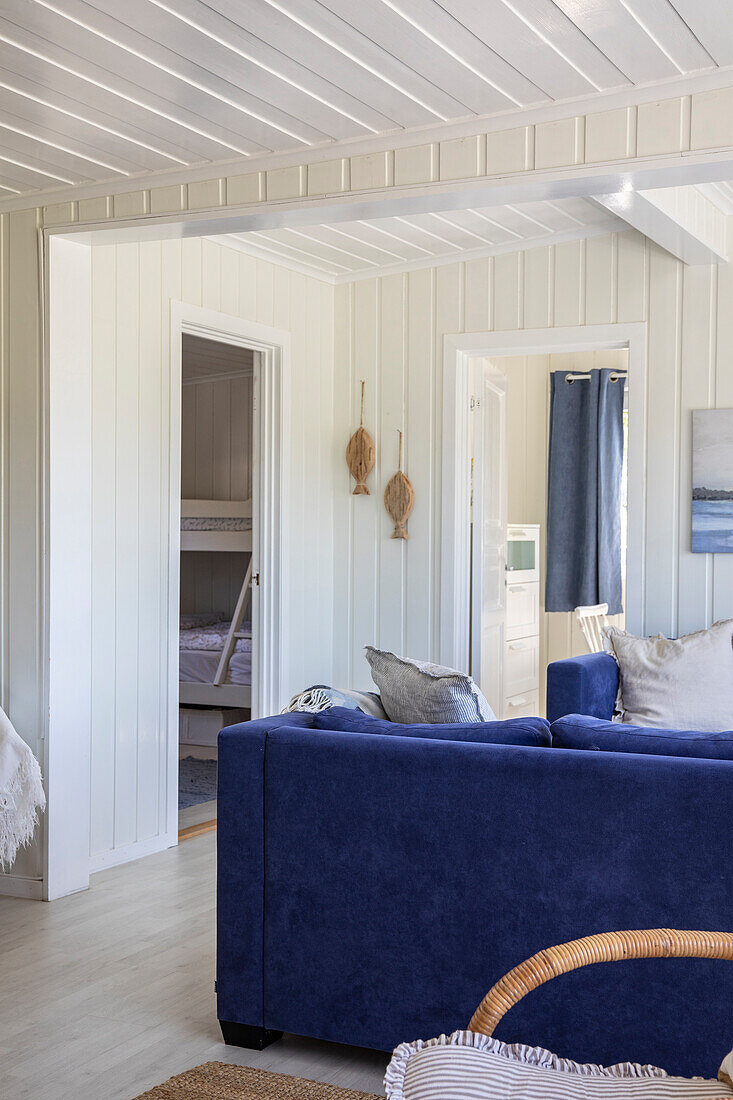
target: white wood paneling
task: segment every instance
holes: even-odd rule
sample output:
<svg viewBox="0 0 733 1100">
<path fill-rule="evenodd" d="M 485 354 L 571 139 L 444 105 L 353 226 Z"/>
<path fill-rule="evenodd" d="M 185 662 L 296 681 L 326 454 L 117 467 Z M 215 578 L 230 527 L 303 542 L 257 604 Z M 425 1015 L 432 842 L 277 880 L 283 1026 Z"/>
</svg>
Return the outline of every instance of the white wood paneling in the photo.
<svg viewBox="0 0 733 1100">
<path fill-rule="evenodd" d="M 50 337 L 48 466 L 49 474 L 48 538 L 53 550 L 48 562 L 48 693 L 47 798 L 48 874 L 44 894 L 49 900 L 88 887 L 88 852 L 76 840 L 88 836 L 90 813 L 89 785 L 91 736 L 90 699 L 93 638 L 89 629 L 92 599 L 92 495 L 93 457 L 91 433 L 78 433 L 78 424 L 90 424 L 92 409 L 92 354 L 89 310 L 91 279 L 91 256 L 87 247 L 58 239 L 51 245 L 53 262 L 63 265 L 68 277 L 52 286 L 49 301 L 49 329 Z"/>
<path fill-rule="evenodd" d="M 184 333 L 182 341 L 183 352 L 182 379 L 184 384 L 205 381 L 214 381 L 222 377 L 253 372 L 253 352 L 249 349 L 237 347 L 206 338 Z M 236 301 L 236 287 L 238 271 L 235 257 L 229 250 L 220 260 L 221 301 L 224 305 L 224 291 L 226 287 L 232 291 L 231 296 L 226 294 L 226 304 L 231 304 Z"/>
<path fill-rule="evenodd" d="M 300 442 L 292 457 L 293 514 L 288 517 L 292 538 L 286 567 L 301 600 L 295 602 L 285 644 L 292 681 L 283 686 L 287 698 L 303 684 L 330 680 L 332 657 L 331 632 L 320 625 L 313 645 L 314 607 L 331 623 L 330 509 L 332 405 L 320 388 L 321 371 L 328 387 L 333 359 L 332 288 L 204 240 L 94 247 L 92 251 L 92 432 L 94 520 L 91 535 L 92 572 L 91 617 L 92 626 L 91 855 L 95 868 L 150 851 L 166 842 L 165 768 L 168 619 L 168 517 L 170 385 L 170 298 L 220 309 L 224 298 L 237 315 L 290 329 L 292 337 L 292 396 Z M 252 376 L 188 383 L 183 386 L 182 492 L 185 496 L 212 499 L 247 499 L 252 491 Z M 182 604 L 189 610 L 226 610 L 241 587 L 241 555 L 202 555 L 182 554 Z"/>
<path fill-rule="evenodd" d="M 48 225 L 66 223 L 81 217 L 85 199 L 42 211 L 26 210 L 0 216 L 2 290 L 3 514 L 2 688 L 4 704 L 28 741 L 38 746 L 44 720 L 43 675 L 44 592 L 41 461 L 43 437 L 40 301 L 37 228 L 45 216 Z M 347 428 L 341 426 L 359 375 L 354 370 L 354 330 L 348 303 L 356 288 L 338 288 L 335 333 L 340 351 L 336 370 L 328 337 L 333 290 L 318 282 L 320 346 L 312 340 L 314 308 L 308 297 L 308 328 L 297 340 L 308 349 L 309 376 L 298 374 L 293 419 L 307 415 L 327 433 L 309 457 L 318 453 L 317 478 L 312 467 L 300 472 L 303 488 L 302 514 L 310 535 L 293 548 L 294 577 L 307 593 L 317 576 L 320 596 L 308 604 L 310 624 L 327 606 L 333 632 L 322 631 L 323 642 L 337 651 L 335 682 L 348 682 L 352 656 L 365 640 L 353 628 L 353 609 L 363 564 L 349 515 L 356 506 L 341 479 Z M 407 342 L 406 379 L 411 473 L 418 492 L 406 562 L 406 649 L 418 653 L 427 644 L 437 654 L 437 588 L 440 572 L 440 543 L 436 520 L 440 505 L 441 376 L 440 347 L 445 331 L 479 330 L 494 326 L 494 259 L 468 261 L 460 280 L 431 268 L 410 273 L 405 298 Z M 206 288 L 207 300 L 219 295 L 221 307 L 245 317 L 290 319 L 290 302 L 302 289 L 293 272 L 283 272 L 264 260 L 241 254 L 221 265 L 221 276 Z M 617 272 L 609 299 L 607 271 L 598 284 L 587 244 L 583 279 L 585 313 L 611 301 L 611 320 L 650 320 L 650 265 L 655 249 L 632 231 L 616 235 Z M 683 332 L 710 327 L 712 348 L 710 405 L 733 406 L 729 365 L 733 351 L 733 322 L 729 305 L 733 291 L 733 267 L 720 266 L 715 289 L 688 298 L 685 289 L 688 272 L 681 267 Z M 179 298 L 202 303 L 204 262 L 200 240 L 161 242 L 161 299 Z M 558 323 L 552 316 L 557 297 L 555 248 L 539 247 L 523 254 L 523 324 Z M 679 538 L 661 551 L 680 563 L 672 572 L 676 600 L 683 590 L 691 558 L 683 541 L 685 500 L 679 474 L 684 455 L 678 451 L 671 466 L 655 468 L 664 493 L 678 496 Z M 709 615 L 721 617 L 733 613 L 733 560 L 720 555 L 710 562 Z M 230 176 L 226 187 L 229 201 L 261 201 L 266 197 L 264 171 Z M 295 688 L 323 677 L 320 652 L 314 648 L 291 661 Z M 678 420 L 667 424 L 667 406 L 649 412 L 655 433 L 689 430 L 689 399 L 682 394 Z M 35 879 L 42 872 L 38 847 L 20 856 L 15 869 Z M 692 383 L 699 366 L 688 344 L 682 351 L 680 381 Z M 336 585 L 326 585 L 331 559 L 322 531 L 335 529 Z M 649 630 L 669 621 L 648 598 L 646 611 Z M 111 199 L 102 199 L 104 210 L 84 205 L 84 216 L 97 218 L 112 211 Z M 322 372 L 316 398 L 312 383 L 317 345 Z M 326 429 L 334 407 L 339 410 L 335 442 Z M 167 409 L 169 377 L 163 374 L 161 400 Z M 145 210 L 151 194 L 138 191 L 137 207 Z M 652 350 L 649 378 L 658 370 L 658 350 Z M 694 613 L 679 606 L 680 629 Z M 700 137 L 701 143 L 717 141 L 718 133 Z M 302 331 L 301 306 L 292 315 Z M 54 125 L 63 126 L 66 116 L 54 115 Z M 317 521 L 307 513 L 312 500 Z M 163 347 L 168 338 L 164 322 Z"/>
<path fill-rule="evenodd" d="M 194 384 L 184 384 L 182 402 L 182 475 L 181 494 L 184 499 L 232 500 L 249 500 L 252 492 L 252 431 L 253 379 L 251 374 L 241 377 Z"/>
<path fill-rule="evenodd" d="M 515 250 L 528 242 L 561 240 L 614 231 L 621 223 L 610 212 L 589 199 L 569 198 L 487 208 L 483 207 L 308 226 L 289 229 L 265 230 L 213 238 L 242 250 L 337 283 L 383 274 L 398 273 L 424 266 Z M 440 157 L 442 178 L 467 175 L 468 163 L 476 160 L 478 147 L 472 138 L 470 142 L 442 143 Z M 385 186 L 385 179 L 381 177 L 368 185 Z M 434 147 L 425 146 L 429 155 Z"/>
<path fill-rule="evenodd" d="M 44 700 L 42 693 L 43 629 L 41 625 L 43 580 L 41 559 L 42 519 L 42 476 L 40 442 L 42 378 L 40 364 L 39 288 L 36 233 L 38 222 L 37 211 L 5 215 L 0 221 L 2 337 L 0 341 L 3 375 L 0 389 L 2 409 L 2 606 L 0 624 L 2 631 L 2 704 L 17 729 L 39 758 L 43 759 Z M 35 846 L 20 852 L 12 870 L 20 880 L 40 880 L 43 871 L 40 847 Z M 0 890 L 5 877 L 0 874 Z"/>
<path fill-rule="evenodd" d="M 648 633 L 696 629 L 733 611 L 733 559 L 718 554 L 704 566 L 689 550 L 689 478 L 684 472 L 689 454 L 690 409 L 733 405 L 733 384 L 728 366 L 733 349 L 733 316 L 725 303 L 733 288 L 733 265 L 692 270 L 632 232 L 408 273 L 406 294 L 400 295 L 401 323 L 390 302 L 389 327 L 395 341 L 406 346 L 406 428 L 416 501 L 406 546 L 404 650 L 414 657 L 439 659 L 440 527 L 441 491 L 434 458 L 441 453 L 441 422 L 435 394 L 442 394 L 442 346 L 444 334 L 523 327 L 643 320 L 649 324 L 647 484 L 647 583 L 644 607 L 638 610 Z M 382 623 L 373 619 L 374 594 L 401 585 L 402 561 L 375 548 L 375 540 L 384 539 L 381 511 L 366 498 L 349 498 L 346 477 L 336 489 L 336 545 L 349 561 L 341 563 L 334 626 L 336 682 L 367 686 L 371 680 L 360 650 L 365 643 L 393 644 L 394 632 L 382 637 Z M 378 331 L 387 316 L 383 279 L 336 288 L 336 348 L 357 347 L 365 333 Z M 547 447 L 543 432 L 525 427 L 526 418 L 542 421 L 541 389 L 519 376 L 513 410 L 514 433 L 528 440 L 524 461 L 534 464 Z M 511 520 L 544 522 L 543 478 L 523 479 L 515 472 L 510 475 L 510 493 L 529 514 Z M 542 650 L 547 658 L 583 649 L 581 641 L 565 616 L 548 616 Z M 349 373 L 354 394 L 361 374 L 353 359 L 338 357 Z M 530 357 L 523 368 L 528 379 L 547 371 L 540 360 Z M 349 301 L 356 291 L 360 296 L 358 329 L 354 327 Z M 379 362 L 371 386 L 385 386 Z M 378 430 L 377 454 L 390 445 Z M 350 425 L 343 425 L 344 446 Z"/>
<path fill-rule="evenodd" d="M 91 631 L 96 643 L 92 648 L 91 698 L 93 739 L 91 746 L 91 814 L 90 827 L 91 855 L 114 848 L 114 820 L 110 809 L 114 804 L 115 787 L 114 760 L 116 741 L 116 716 L 115 693 L 111 688 L 116 656 L 116 529 L 115 500 L 108 488 L 114 483 L 116 464 L 116 336 L 116 257 L 114 247 L 96 248 L 92 254 L 92 309 L 96 318 L 92 329 L 93 377 L 92 449 L 94 458 L 92 487 L 94 514 L 92 533 L 92 559 L 95 563 L 92 579 L 92 604 Z"/>
<path fill-rule="evenodd" d="M 704 295 L 701 305 L 701 316 L 709 320 L 714 346 L 711 368 L 712 391 L 708 403 L 709 407 L 733 408 L 733 372 L 730 367 L 733 357 L 733 316 L 729 305 L 733 298 L 733 265 L 729 264 L 718 269 L 716 281 L 710 287 L 710 296 Z M 712 606 L 710 617 L 715 621 L 733 616 L 733 555 L 715 555 L 710 560 L 712 576 Z M 685 426 L 689 425 L 689 415 Z"/>
<path fill-rule="evenodd" d="M 249 557 L 239 553 L 187 551 L 181 554 L 180 571 L 180 604 L 182 613 L 220 612 L 231 616 L 234 611 Z"/>
<path fill-rule="evenodd" d="M 55 187 L 123 179 L 146 172 L 310 148 L 474 118 L 506 118 L 508 132 L 519 111 L 583 97 L 592 99 L 705 73 L 730 63 L 733 40 L 724 4 L 695 5 L 664 0 L 607 0 L 591 5 L 575 0 L 524 0 L 520 6 L 494 0 L 377 0 L 370 6 L 355 0 L 211 0 L 129 0 L 122 6 L 113 0 L 5 0 L 1 19 L 0 126 L 8 141 L 0 167 L 0 194 L 29 193 Z M 449 134 L 441 144 L 440 179 L 454 179 L 483 173 L 487 138 Z M 677 124 L 689 105 L 669 100 L 667 106 L 647 109 L 639 119 L 640 155 L 657 153 L 674 130 L 673 149 L 689 123 Z M 545 124 L 567 132 L 561 136 L 540 131 L 538 164 L 572 164 L 583 158 L 583 119 Z M 392 155 L 369 151 L 352 158 L 352 187 L 385 186 L 393 172 Z M 269 200 L 311 192 L 304 169 L 288 164 L 270 171 Z M 600 141 L 619 149 L 618 135 L 608 132 Z M 196 185 L 192 209 L 207 191 Z M 702 117 L 696 141 L 709 126 Z"/>
<path fill-rule="evenodd" d="M 194 371 L 200 380 L 184 382 L 182 396 L 182 419 L 181 494 L 184 499 L 249 500 L 252 494 L 252 446 L 253 376 L 240 370 L 239 376 L 206 381 L 206 372 L 220 373 L 241 367 L 242 350 L 196 337 L 183 336 L 183 375 L 191 380 Z M 246 565 L 246 554 L 185 552 L 181 556 L 180 601 L 182 612 L 218 612 L 233 613 Z M 237 255 L 229 250 L 223 250 L 221 258 L 223 264 Z M 244 360 L 251 365 L 252 353 L 244 350 Z M 202 352 L 197 345 L 205 345 Z"/>
</svg>

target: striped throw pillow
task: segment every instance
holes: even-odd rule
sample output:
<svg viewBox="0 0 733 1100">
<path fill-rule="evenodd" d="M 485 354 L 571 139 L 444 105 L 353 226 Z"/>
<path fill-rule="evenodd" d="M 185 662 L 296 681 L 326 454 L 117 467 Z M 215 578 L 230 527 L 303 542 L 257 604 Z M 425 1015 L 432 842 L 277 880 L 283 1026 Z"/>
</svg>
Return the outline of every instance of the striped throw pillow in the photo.
<svg viewBox="0 0 733 1100">
<path fill-rule="evenodd" d="M 443 724 L 489 722 L 496 720 L 496 716 L 485 697 L 470 676 L 457 670 L 425 661 L 416 660 L 366 646 L 365 651 L 373 679 L 379 690 L 382 704 L 390 721 L 400 724 Z"/>
<path fill-rule="evenodd" d="M 387 1100 L 520 1100 L 727 1100 L 733 1096 L 733 1089 L 719 1081 L 670 1077 L 664 1070 L 651 1066 L 625 1062 L 607 1068 L 597 1065 L 575 1063 L 544 1050 L 516 1044 L 508 1045 L 487 1036 L 463 1031 L 428 1041 L 403 1044 L 396 1049 L 386 1072 L 385 1085 Z"/>
</svg>

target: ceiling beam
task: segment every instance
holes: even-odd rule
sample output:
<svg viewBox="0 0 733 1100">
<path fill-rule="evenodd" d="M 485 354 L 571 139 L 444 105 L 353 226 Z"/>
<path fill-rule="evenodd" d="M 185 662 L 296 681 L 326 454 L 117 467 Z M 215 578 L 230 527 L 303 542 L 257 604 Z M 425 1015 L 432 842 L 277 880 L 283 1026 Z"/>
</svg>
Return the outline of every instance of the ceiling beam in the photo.
<svg viewBox="0 0 733 1100">
<path fill-rule="evenodd" d="M 664 188 L 642 191 L 625 190 L 616 193 L 594 196 L 595 201 L 666 250 L 687 264 L 695 265 L 715 264 L 728 261 L 727 232 L 728 216 L 694 186 Z"/>
</svg>

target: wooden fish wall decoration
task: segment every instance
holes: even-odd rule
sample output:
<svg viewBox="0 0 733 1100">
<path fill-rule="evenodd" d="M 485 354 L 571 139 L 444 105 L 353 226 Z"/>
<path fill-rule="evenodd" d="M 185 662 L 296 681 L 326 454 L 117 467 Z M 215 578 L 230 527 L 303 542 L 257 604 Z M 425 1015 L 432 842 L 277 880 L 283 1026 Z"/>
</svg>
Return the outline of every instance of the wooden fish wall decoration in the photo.
<svg viewBox="0 0 733 1100">
<path fill-rule="evenodd" d="M 406 525 L 414 503 L 414 491 L 410 480 L 402 471 L 402 432 L 399 431 L 399 449 L 398 470 L 387 484 L 384 495 L 384 502 L 386 510 L 394 524 L 393 539 L 409 539 Z"/>
<path fill-rule="evenodd" d="M 361 411 L 360 426 L 350 439 L 346 449 L 346 459 L 349 470 L 357 483 L 352 495 L 358 495 L 363 494 L 370 495 L 370 491 L 366 484 L 366 480 L 374 467 L 376 451 L 373 439 L 363 426 L 364 414 L 364 399 L 365 383 L 362 379 L 361 388 Z"/>
</svg>

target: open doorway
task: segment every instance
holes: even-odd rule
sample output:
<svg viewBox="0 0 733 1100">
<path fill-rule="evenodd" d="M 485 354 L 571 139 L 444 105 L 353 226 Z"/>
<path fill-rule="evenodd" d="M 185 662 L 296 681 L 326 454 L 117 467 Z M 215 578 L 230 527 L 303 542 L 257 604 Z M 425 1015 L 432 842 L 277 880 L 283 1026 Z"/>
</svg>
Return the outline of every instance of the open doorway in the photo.
<svg viewBox="0 0 733 1100">
<path fill-rule="evenodd" d="M 471 359 L 473 382 L 471 429 L 472 446 L 471 547 L 471 670 L 498 715 L 509 719 L 544 713 L 546 669 L 550 662 L 588 652 L 589 643 L 583 628 L 582 596 L 578 595 L 567 611 L 548 610 L 546 595 L 549 554 L 569 556 L 556 539 L 551 547 L 548 538 L 548 487 L 550 460 L 551 379 L 561 379 L 564 385 L 582 387 L 605 375 L 614 389 L 614 418 L 618 422 L 617 457 L 612 499 L 598 502 L 599 536 L 617 562 L 619 594 L 612 607 L 595 614 L 609 625 L 624 627 L 628 514 L 628 348 Z"/>
<path fill-rule="evenodd" d="M 259 377 L 259 354 L 248 348 L 184 332 L 182 340 L 181 377 L 181 476 L 178 837 L 192 836 L 216 825 L 217 736 L 220 728 L 250 719 L 252 700 L 252 609 L 253 551 L 259 520 L 253 507 L 254 415 L 255 376 Z"/>
<path fill-rule="evenodd" d="M 641 634 L 644 630 L 644 522 L 646 489 L 643 474 L 646 434 L 646 325 L 636 323 L 447 336 L 444 345 L 444 396 L 441 616 L 441 662 L 472 671 L 498 715 L 513 717 L 543 712 L 547 662 L 587 650 L 585 639 L 571 607 L 561 613 L 546 611 L 546 530 L 551 376 L 574 375 L 568 391 L 589 385 L 593 371 L 613 379 L 619 433 L 620 484 L 613 519 L 619 535 L 622 570 L 618 612 L 611 620 Z"/>
</svg>

